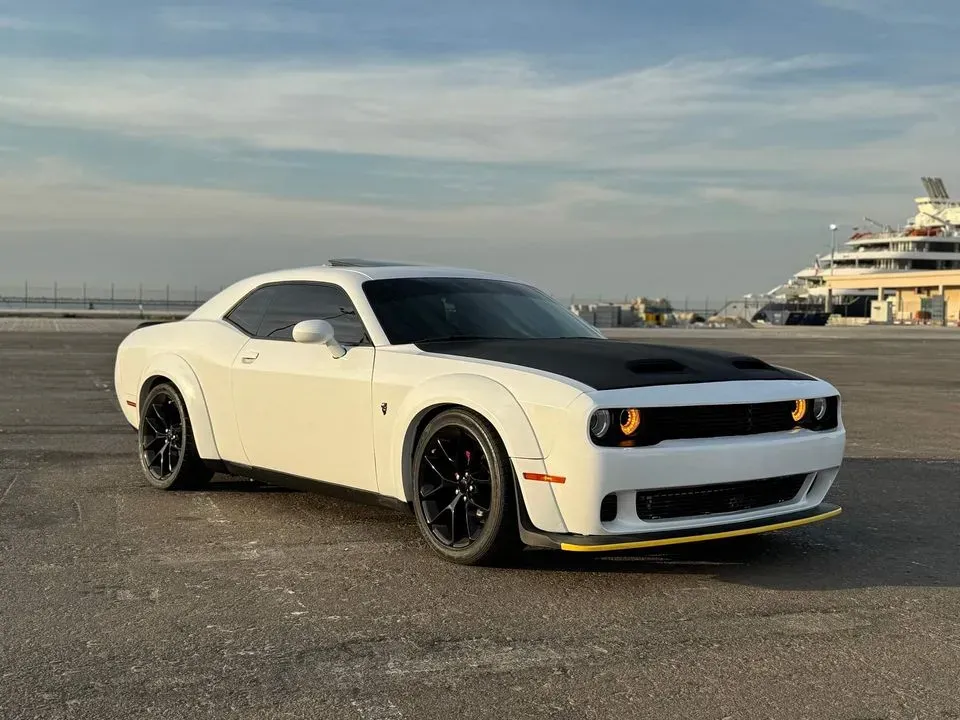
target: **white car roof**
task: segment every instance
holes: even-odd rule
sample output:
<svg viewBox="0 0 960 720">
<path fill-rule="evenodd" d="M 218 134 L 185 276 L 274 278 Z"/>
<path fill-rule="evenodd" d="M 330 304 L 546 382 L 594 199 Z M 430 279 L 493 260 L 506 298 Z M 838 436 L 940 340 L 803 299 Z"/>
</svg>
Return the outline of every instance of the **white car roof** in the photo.
<svg viewBox="0 0 960 720">
<path fill-rule="evenodd" d="M 271 282 L 303 281 L 337 282 L 345 285 L 372 279 L 406 278 L 413 277 L 461 277 L 493 279 L 518 282 L 515 278 L 499 274 L 470 269 L 452 267 L 404 265 L 386 265 L 370 266 L 343 266 L 325 265 L 296 268 L 273 271 L 253 276 L 242 281 L 252 287 Z"/>
<path fill-rule="evenodd" d="M 327 282 L 341 285 L 355 300 L 362 295 L 361 285 L 366 280 L 419 277 L 454 277 L 488 279 L 529 284 L 521 280 L 501 274 L 463 268 L 367 261 L 331 261 L 331 264 L 279 270 L 259 274 L 237 281 L 206 302 L 190 316 L 196 319 L 218 319 L 248 293 L 259 286 L 270 283 L 303 281 L 310 282 Z"/>
</svg>

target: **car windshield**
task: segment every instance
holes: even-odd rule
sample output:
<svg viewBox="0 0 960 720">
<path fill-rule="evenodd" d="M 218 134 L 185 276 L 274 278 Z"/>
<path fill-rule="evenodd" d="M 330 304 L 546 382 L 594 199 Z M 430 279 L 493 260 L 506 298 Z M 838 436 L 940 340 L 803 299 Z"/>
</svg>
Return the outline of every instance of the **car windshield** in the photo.
<svg viewBox="0 0 960 720">
<path fill-rule="evenodd" d="M 548 295 L 530 286 L 514 282 L 485 279 L 436 277 L 432 278 L 398 278 L 373 280 L 363 283 L 363 290 L 391 345 L 441 340 L 472 339 L 536 339 L 569 337 L 588 338 L 603 337 L 599 332 Z"/>
</svg>

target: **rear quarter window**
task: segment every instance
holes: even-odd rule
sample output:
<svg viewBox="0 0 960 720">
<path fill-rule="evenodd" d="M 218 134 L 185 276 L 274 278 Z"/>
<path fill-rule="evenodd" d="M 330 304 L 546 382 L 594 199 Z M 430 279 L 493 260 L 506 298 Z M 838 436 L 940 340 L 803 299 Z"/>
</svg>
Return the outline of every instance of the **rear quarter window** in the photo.
<svg viewBox="0 0 960 720">
<path fill-rule="evenodd" d="M 245 298 L 231 311 L 226 315 L 225 319 L 249 335 L 256 336 L 265 313 L 275 293 L 276 287 L 270 286 L 255 290 Z"/>
</svg>

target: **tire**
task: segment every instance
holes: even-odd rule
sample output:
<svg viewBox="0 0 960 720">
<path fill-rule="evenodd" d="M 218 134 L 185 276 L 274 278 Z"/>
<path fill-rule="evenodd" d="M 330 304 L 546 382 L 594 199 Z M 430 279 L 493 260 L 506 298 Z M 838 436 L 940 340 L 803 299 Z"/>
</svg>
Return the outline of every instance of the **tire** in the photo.
<svg viewBox="0 0 960 720">
<path fill-rule="evenodd" d="M 418 528 L 430 547 L 442 558 L 455 563 L 469 565 L 488 565 L 507 561 L 522 549 L 518 528 L 512 464 L 500 439 L 486 420 L 470 410 L 457 408 L 443 411 L 430 421 L 420 435 L 414 453 L 412 466 L 414 475 L 413 506 Z"/>
<path fill-rule="evenodd" d="M 172 384 L 163 383 L 150 390 L 142 404 L 138 435 L 138 453 L 142 469 L 148 481 L 153 487 L 164 490 L 179 490 L 196 489 L 205 485 L 214 474 L 198 455 L 186 406 L 178 390 Z"/>
</svg>

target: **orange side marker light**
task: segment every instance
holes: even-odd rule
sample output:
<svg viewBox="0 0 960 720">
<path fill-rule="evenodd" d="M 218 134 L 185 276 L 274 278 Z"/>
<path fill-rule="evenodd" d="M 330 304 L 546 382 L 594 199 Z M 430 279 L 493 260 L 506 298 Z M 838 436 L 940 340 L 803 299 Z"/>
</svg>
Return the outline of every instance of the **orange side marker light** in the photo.
<svg viewBox="0 0 960 720">
<path fill-rule="evenodd" d="M 535 481 L 551 482 L 554 483 L 561 484 L 565 483 L 566 478 L 562 476 L 525 472 L 523 475 L 524 479 Z"/>
</svg>

